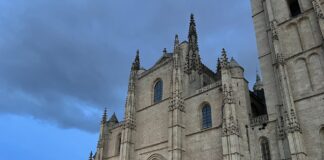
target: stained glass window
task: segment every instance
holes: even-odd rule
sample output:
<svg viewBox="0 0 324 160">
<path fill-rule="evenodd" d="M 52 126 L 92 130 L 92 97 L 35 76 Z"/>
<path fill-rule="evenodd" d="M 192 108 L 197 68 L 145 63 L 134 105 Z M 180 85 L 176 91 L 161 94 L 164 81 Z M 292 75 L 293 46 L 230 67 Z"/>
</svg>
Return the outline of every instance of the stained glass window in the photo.
<svg viewBox="0 0 324 160">
<path fill-rule="evenodd" d="M 161 101 L 162 100 L 163 90 L 163 82 L 160 80 L 156 82 L 154 88 L 154 103 L 157 103 Z"/>
<path fill-rule="evenodd" d="M 209 104 L 205 104 L 202 109 L 202 128 L 204 129 L 212 127 L 212 121 L 211 112 L 211 108 Z"/>
</svg>

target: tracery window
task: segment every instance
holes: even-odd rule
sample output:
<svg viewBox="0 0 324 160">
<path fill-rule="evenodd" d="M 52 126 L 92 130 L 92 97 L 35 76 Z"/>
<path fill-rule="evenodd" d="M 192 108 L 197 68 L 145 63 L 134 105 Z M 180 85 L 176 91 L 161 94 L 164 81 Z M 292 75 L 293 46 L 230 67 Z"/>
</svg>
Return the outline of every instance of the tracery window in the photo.
<svg viewBox="0 0 324 160">
<path fill-rule="evenodd" d="M 268 139 L 264 137 L 262 138 L 261 139 L 260 144 L 261 146 L 262 160 L 271 160 L 270 150 L 269 145 Z"/>
<path fill-rule="evenodd" d="M 154 88 L 154 95 L 153 99 L 154 103 L 157 103 L 161 101 L 162 100 L 163 90 L 163 84 L 162 80 L 159 80 L 155 83 Z"/>
<path fill-rule="evenodd" d="M 211 108 L 209 104 L 205 104 L 202 109 L 202 128 L 204 129 L 212 127 L 212 121 L 211 112 Z"/>
</svg>

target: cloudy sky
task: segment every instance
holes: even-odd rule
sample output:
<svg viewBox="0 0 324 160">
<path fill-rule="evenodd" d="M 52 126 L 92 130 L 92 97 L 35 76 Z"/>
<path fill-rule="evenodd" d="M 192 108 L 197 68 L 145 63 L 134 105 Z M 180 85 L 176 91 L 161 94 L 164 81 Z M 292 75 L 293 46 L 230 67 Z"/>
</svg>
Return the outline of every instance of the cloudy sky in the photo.
<svg viewBox="0 0 324 160">
<path fill-rule="evenodd" d="M 146 68 L 151 67 L 161 55 L 164 47 L 171 51 L 175 34 L 179 34 L 180 41 L 186 40 L 188 29 L 190 12 L 195 14 L 201 58 L 206 65 L 215 70 L 216 60 L 223 46 L 245 69 L 245 75 L 250 82 L 250 86 L 254 83 L 257 66 L 257 53 L 249 0 L 207 0 L 203 1 L 187 0 L 72 0 L 0 0 L 0 151 L 1 159 L 19 160 L 24 159 L 35 159 L 58 160 L 66 159 L 81 160 L 87 158 L 90 150 L 95 150 L 98 134 L 98 128 L 103 108 L 107 107 L 110 116 L 115 111 L 119 119 L 123 119 L 124 104 L 127 91 L 127 82 L 131 63 L 135 55 L 136 49 L 140 50 L 142 65 Z"/>
</svg>

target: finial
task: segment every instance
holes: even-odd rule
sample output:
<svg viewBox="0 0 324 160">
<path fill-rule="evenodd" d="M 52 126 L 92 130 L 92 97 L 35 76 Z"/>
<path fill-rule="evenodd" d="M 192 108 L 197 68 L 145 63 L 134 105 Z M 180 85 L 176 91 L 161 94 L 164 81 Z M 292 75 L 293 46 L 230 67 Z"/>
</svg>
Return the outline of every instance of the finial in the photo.
<svg viewBox="0 0 324 160">
<path fill-rule="evenodd" d="M 140 68 L 140 62 L 139 53 L 139 49 L 137 49 L 136 54 L 136 56 L 134 61 L 132 65 L 132 70 L 139 70 Z"/>
<path fill-rule="evenodd" d="M 93 160 L 93 154 L 91 150 L 89 157 L 89 160 Z"/>
<path fill-rule="evenodd" d="M 190 18 L 191 22 L 194 22 L 194 15 L 195 14 L 191 13 Z"/>
<path fill-rule="evenodd" d="M 174 46 L 180 45 L 179 44 L 178 34 L 175 35 Z"/>
<path fill-rule="evenodd" d="M 102 122 L 102 124 L 106 123 L 107 119 L 107 109 L 105 107 L 104 112 L 102 118 L 101 124 Z"/>
<path fill-rule="evenodd" d="M 163 50 L 163 54 L 167 54 L 167 51 L 165 47 Z"/>
</svg>

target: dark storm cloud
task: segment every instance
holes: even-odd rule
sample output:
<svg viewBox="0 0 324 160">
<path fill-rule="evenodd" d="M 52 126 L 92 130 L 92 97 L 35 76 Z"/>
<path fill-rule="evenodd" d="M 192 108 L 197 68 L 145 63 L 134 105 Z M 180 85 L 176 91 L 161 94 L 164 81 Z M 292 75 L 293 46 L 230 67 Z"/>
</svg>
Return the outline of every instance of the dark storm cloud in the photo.
<svg viewBox="0 0 324 160">
<path fill-rule="evenodd" d="M 201 1 L 174 0 L 152 1 L 71 0 L 63 1 L 37 0 L 5 0 L 0 2 L 0 114 L 16 114 L 26 116 L 30 116 L 56 124 L 64 128 L 77 128 L 88 131 L 97 131 L 101 108 L 108 106 L 109 111 L 116 111 L 121 118 L 125 100 L 129 68 L 137 47 L 141 50 L 142 64 L 147 68 L 155 62 L 161 54 L 163 47 L 167 47 L 171 51 L 174 34 L 178 33 L 181 39 L 185 40 L 187 35 L 189 14 L 195 12 L 198 30 L 200 48 L 203 61 L 214 70 L 217 56 L 222 47 L 226 47 L 246 69 L 248 78 L 252 78 L 256 67 L 256 58 L 248 58 L 252 56 L 256 57 L 254 38 L 249 2 L 235 0 Z"/>
</svg>

